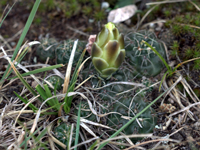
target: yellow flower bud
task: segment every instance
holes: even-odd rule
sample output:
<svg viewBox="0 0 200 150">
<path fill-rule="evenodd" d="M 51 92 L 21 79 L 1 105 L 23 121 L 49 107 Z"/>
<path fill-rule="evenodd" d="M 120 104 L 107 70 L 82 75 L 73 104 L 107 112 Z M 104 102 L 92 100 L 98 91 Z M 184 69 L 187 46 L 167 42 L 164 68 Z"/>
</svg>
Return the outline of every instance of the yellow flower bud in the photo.
<svg viewBox="0 0 200 150">
<path fill-rule="evenodd" d="M 100 74 L 100 76 L 102 76 L 104 78 L 110 77 L 114 72 L 118 70 L 119 67 L 122 63 L 125 57 L 124 40 L 124 38 L 122 34 L 121 33 L 120 35 L 118 30 L 113 23 L 110 22 L 106 24 L 98 35 L 92 47 L 91 53 L 92 59 L 93 64 L 96 69 Z"/>
</svg>

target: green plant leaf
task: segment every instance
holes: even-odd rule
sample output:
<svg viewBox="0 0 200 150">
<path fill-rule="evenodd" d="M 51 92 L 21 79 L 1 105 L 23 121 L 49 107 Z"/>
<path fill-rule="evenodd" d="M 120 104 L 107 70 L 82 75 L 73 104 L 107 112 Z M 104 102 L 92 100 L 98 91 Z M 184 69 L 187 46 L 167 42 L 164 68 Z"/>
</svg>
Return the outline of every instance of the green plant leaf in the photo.
<svg viewBox="0 0 200 150">
<path fill-rule="evenodd" d="M 80 114 L 81 110 L 81 103 L 80 101 L 79 107 L 77 120 L 76 129 L 75 143 L 75 145 L 74 145 L 75 147 L 78 143 L 79 136 L 80 124 L 80 116 L 81 112 Z M 77 150 L 77 146 L 76 148 L 73 149 L 76 150 Z"/>
<path fill-rule="evenodd" d="M 151 46 L 150 44 L 143 40 L 142 41 L 143 43 L 147 45 L 147 46 L 151 48 L 151 50 L 153 50 L 156 54 L 162 61 L 165 65 L 169 72 L 170 71 L 172 70 L 170 66 L 169 66 L 165 60 L 156 49 Z"/>
<path fill-rule="evenodd" d="M 28 140 L 30 140 L 40 129 L 44 126 L 39 127 L 33 134 L 32 134 L 27 138 L 25 135 L 25 139 L 20 145 L 21 148 L 24 144 L 26 145 Z M 25 134 L 27 135 L 27 130 Z"/>
<path fill-rule="evenodd" d="M 49 88 L 45 83 L 44 88 L 44 89 L 38 84 L 36 87 L 36 89 L 42 98 L 43 100 L 44 101 L 49 98 L 53 96 L 52 95 L 51 92 Z M 47 103 L 48 105 L 57 110 L 61 109 L 60 108 L 60 104 L 61 105 L 58 101 L 58 100 L 53 98 L 47 101 Z"/>
<path fill-rule="evenodd" d="M 10 12 L 17 1 L 16 0 L 12 6 L 11 6 L 9 10 L 1 21 L 0 24 L 0 29 L 2 25 L 7 16 Z"/>
<path fill-rule="evenodd" d="M 11 60 L 12 61 L 13 61 L 17 54 L 21 46 L 28 31 L 31 25 L 33 20 L 38 8 L 41 1 L 42 0 L 36 0 L 33 7 L 28 19 L 25 26 L 23 31 L 18 42 L 12 57 Z M 3 84 L 5 78 L 6 79 L 8 77 L 11 72 L 11 70 L 8 74 L 8 72 L 10 69 L 10 65 L 9 65 L 4 73 L 2 79 L 1 77 L 0 83 Z"/>
<path fill-rule="evenodd" d="M 21 76 L 24 76 L 22 77 L 26 76 L 38 73 L 47 71 L 62 67 L 65 65 L 61 64 L 57 64 L 59 65 L 55 65 L 42 68 L 36 69 L 32 71 L 30 71 L 26 73 L 21 74 Z M 9 80 L 14 79 L 18 77 L 16 76 L 14 77 L 7 79 Z"/>
<path fill-rule="evenodd" d="M 13 91 L 16 96 L 22 101 L 23 101 L 26 105 L 29 101 L 25 99 L 19 95 L 14 91 Z M 38 110 L 37 106 L 36 108 L 32 103 L 28 105 L 34 112 L 35 114 L 37 109 Z"/>
</svg>

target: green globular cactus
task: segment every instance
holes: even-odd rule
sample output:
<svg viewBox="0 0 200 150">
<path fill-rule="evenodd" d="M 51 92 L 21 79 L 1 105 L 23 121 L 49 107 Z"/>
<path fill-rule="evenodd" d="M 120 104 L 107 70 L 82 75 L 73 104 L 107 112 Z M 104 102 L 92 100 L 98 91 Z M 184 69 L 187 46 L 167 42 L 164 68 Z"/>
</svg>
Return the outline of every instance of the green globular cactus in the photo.
<svg viewBox="0 0 200 150">
<path fill-rule="evenodd" d="M 110 22 L 106 24 L 98 35 L 92 47 L 91 51 L 92 61 L 96 70 L 98 71 L 101 77 L 106 78 L 110 77 L 114 72 L 116 72 L 123 61 L 125 57 L 124 40 L 124 38 L 122 34 L 121 33 L 120 35 L 118 30 L 113 23 Z"/>
<path fill-rule="evenodd" d="M 42 61 L 44 61 L 49 57 L 51 59 L 55 59 L 55 53 L 56 47 L 58 43 L 56 40 L 57 39 L 51 38 L 43 38 L 41 41 L 41 45 L 39 45 L 36 51 L 36 53 Z"/>
<path fill-rule="evenodd" d="M 50 77 L 46 80 L 51 83 L 54 87 L 54 89 L 56 85 L 57 85 L 56 89 L 59 90 L 62 88 L 62 84 L 64 83 L 64 79 L 61 78 L 61 77 L 54 75 Z"/>
<path fill-rule="evenodd" d="M 118 101 L 112 105 L 113 106 L 108 108 L 110 108 L 109 112 L 117 112 L 109 115 L 108 116 L 108 123 L 107 121 L 108 126 L 113 128 L 117 130 L 127 123 L 130 119 L 134 117 L 137 113 L 141 112 L 148 104 L 144 101 L 144 96 L 140 95 L 138 95 L 132 100 L 133 99 L 129 96 L 125 96 Z M 153 130 L 155 126 L 157 121 L 157 117 L 155 116 L 154 111 L 152 108 L 149 108 L 142 114 L 137 118 L 140 124 L 140 126 L 136 120 L 135 120 L 128 126 L 123 130 L 123 134 L 124 133 L 127 135 L 136 134 L 140 134 L 151 133 Z M 131 138 L 131 139 L 134 143 L 141 139 L 142 138 Z M 130 108 L 130 115 L 128 114 L 129 108 L 130 103 L 131 105 L 131 100 L 132 102 L 132 104 Z"/>
<path fill-rule="evenodd" d="M 112 104 L 112 101 L 117 99 L 122 95 L 116 95 L 124 92 L 131 93 L 127 91 L 134 88 L 134 86 L 133 85 L 122 83 L 124 84 L 116 83 L 118 84 L 113 84 L 104 88 L 100 91 L 100 95 L 102 99 L 102 100 L 111 102 Z M 107 84 L 115 82 L 129 82 L 134 82 L 134 80 L 136 76 L 134 70 L 133 72 L 131 67 L 130 69 L 127 65 L 123 64 L 124 65 L 121 65 L 117 71 L 113 74 L 111 79 L 107 81 L 105 81 L 105 84 Z"/>
<path fill-rule="evenodd" d="M 163 43 L 159 42 L 154 33 L 152 32 L 144 31 L 140 31 L 138 32 L 126 34 L 128 35 L 125 37 L 125 41 L 126 55 L 129 60 L 128 61 L 136 70 L 138 72 L 142 75 L 148 77 L 155 76 L 160 73 L 164 65 L 160 58 L 155 54 L 153 50 L 142 42 L 142 40 L 146 41 L 148 43 L 159 52 L 161 56 L 165 59 L 166 58 L 166 54 L 165 49 Z"/>
<path fill-rule="evenodd" d="M 57 139 L 61 142 L 67 146 L 69 143 L 71 131 L 72 125 L 67 123 L 61 123 L 60 125 L 54 128 L 54 133 Z M 72 134 L 73 132 L 72 139 L 72 146 L 75 141 L 75 127 L 73 131 Z M 64 149 L 62 148 L 59 146 L 60 149 Z"/>
<path fill-rule="evenodd" d="M 58 45 L 56 49 L 56 54 L 57 60 L 56 58 L 57 64 L 65 64 L 69 62 L 69 58 L 70 58 L 74 43 L 74 40 L 67 40 L 62 42 L 60 42 L 62 43 Z M 84 50 L 87 43 L 82 41 L 79 41 L 77 45 L 77 46 L 74 58 L 73 65 L 73 66 L 78 62 L 79 58 L 80 57 L 83 50 Z"/>
</svg>

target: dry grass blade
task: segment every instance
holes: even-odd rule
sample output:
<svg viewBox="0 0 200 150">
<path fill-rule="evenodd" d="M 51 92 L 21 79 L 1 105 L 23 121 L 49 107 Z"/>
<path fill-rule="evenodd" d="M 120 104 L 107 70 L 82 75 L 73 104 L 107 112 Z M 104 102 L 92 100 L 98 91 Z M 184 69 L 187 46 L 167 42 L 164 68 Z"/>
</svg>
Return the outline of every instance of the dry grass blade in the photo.
<svg viewBox="0 0 200 150">
<path fill-rule="evenodd" d="M 156 142 L 160 142 L 169 141 L 179 143 L 180 141 L 172 139 L 155 139 L 157 140 L 152 140 L 140 143 L 130 147 L 126 149 L 123 150 L 129 150 L 133 148 L 138 148 L 139 146 L 151 143 Z"/>
<path fill-rule="evenodd" d="M 50 139 L 54 141 L 52 142 L 54 142 L 63 148 L 66 149 L 66 145 L 61 142 L 55 138 L 52 134 L 52 130 L 53 124 L 49 124 L 47 127 L 47 129 L 48 135 L 52 138 Z"/>
<path fill-rule="evenodd" d="M 92 138 L 81 143 L 77 144 L 77 145 L 70 148 L 70 149 L 74 150 L 73 149 L 80 146 L 91 142 L 95 140 L 98 140 L 99 138 L 100 137 L 95 137 L 93 138 Z"/>
<path fill-rule="evenodd" d="M 89 88 L 87 89 L 95 90 L 99 90 L 112 85 L 119 84 L 131 85 L 139 87 L 147 87 L 143 84 L 132 82 L 111 82 L 113 83 L 109 83 L 101 87 L 97 88 Z"/>
<path fill-rule="evenodd" d="M 3 124 L 2 125 L 3 121 L 3 117 L 5 112 L 5 108 L 7 107 L 4 107 L 1 113 L 0 118 L 0 128 L 1 128 Z"/>
<path fill-rule="evenodd" d="M 195 103 L 188 105 L 190 106 L 185 107 L 180 110 L 173 113 L 168 116 L 171 117 L 185 111 L 187 111 L 192 107 L 200 105 L 200 102 Z"/>
<path fill-rule="evenodd" d="M 96 126 L 105 128 L 109 129 L 113 129 L 105 125 L 99 123 L 93 122 L 83 118 L 80 118 L 80 122 L 86 123 L 89 124 Z M 72 116 L 72 120 L 73 118 L 76 122 L 77 119 L 77 116 L 73 115 Z"/>
<path fill-rule="evenodd" d="M 129 106 L 129 110 L 128 108 L 129 112 L 128 110 L 128 115 L 130 115 L 130 112 L 133 101 L 135 97 L 144 91 L 150 88 L 151 87 L 153 87 L 160 83 L 160 82 L 161 81 L 157 82 L 147 87 L 145 86 L 146 87 L 142 89 L 134 95 Z"/>
<path fill-rule="evenodd" d="M 72 67 L 73 60 L 75 55 L 76 48 L 78 43 L 78 40 L 74 41 L 73 49 L 72 50 L 69 61 L 67 68 L 66 73 L 64 84 L 63 89 L 63 93 L 66 93 L 67 92 L 70 80 L 71 71 Z"/>
<path fill-rule="evenodd" d="M 25 68 L 25 67 L 20 64 L 16 62 L 15 63 L 16 67 L 17 66 L 26 72 L 29 72 L 29 70 Z M 35 75 L 30 75 L 42 88 L 43 86 L 43 84 L 38 80 L 39 79 L 34 76 Z"/>
<path fill-rule="evenodd" d="M 139 27 L 145 19 L 151 12 L 152 10 L 153 12 L 153 8 L 154 9 L 158 6 L 160 5 L 158 4 L 154 6 L 148 11 L 147 12 L 142 18 L 138 24 L 137 26 Z"/>
<path fill-rule="evenodd" d="M 200 11 L 200 8 L 197 6 L 199 5 L 197 5 L 193 2 L 191 0 L 187 0 L 193 5 L 194 5 L 197 10 Z"/>
<path fill-rule="evenodd" d="M 190 26 L 192 28 L 200 29 L 200 27 L 198 26 L 188 24 L 178 23 L 175 22 L 175 24 L 177 24 L 183 26 Z M 190 61 L 189 59 L 188 61 Z M 195 59 L 195 58 L 194 57 L 194 59 Z M 198 57 L 198 59 L 199 59 L 199 58 Z"/>
<path fill-rule="evenodd" d="M 147 23 L 143 25 L 142 25 L 141 29 L 146 29 L 149 25 L 159 23 L 166 23 L 166 20 L 162 20 L 164 19 L 160 20 L 157 20 Z"/>
<path fill-rule="evenodd" d="M 94 77 L 94 75 L 92 75 L 86 79 L 75 88 L 74 90 L 77 90 L 79 88 L 90 79 Z"/>
<path fill-rule="evenodd" d="M 0 22 L 1 22 L 6 11 L 9 5 L 6 5 L 5 9 L 4 9 L 2 14 L 0 18 Z"/>
<path fill-rule="evenodd" d="M 73 135 L 74 125 L 72 122 L 70 134 L 69 143 L 67 146 L 68 149 L 70 149 L 72 141 L 73 136 L 72 138 Z"/>
<path fill-rule="evenodd" d="M 183 129 L 183 127 L 180 128 L 174 132 L 169 135 L 166 136 L 159 140 L 162 140 L 158 142 L 154 147 L 155 148 L 151 148 L 154 149 L 160 145 L 163 139 L 169 139 L 169 137 L 170 137 L 176 133 Z M 171 141 L 174 142 L 180 143 L 180 141 L 174 140 Z"/>
<path fill-rule="evenodd" d="M 10 117 L 14 115 L 16 115 L 22 113 L 20 114 L 29 113 L 34 113 L 34 111 L 32 110 L 23 110 L 25 111 L 20 112 L 22 111 L 11 111 L 3 116 L 4 117 Z"/>
<path fill-rule="evenodd" d="M 129 135 L 119 136 L 105 140 L 101 141 L 103 142 L 98 143 L 98 145 L 102 145 L 101 144 L 115 140 L 127 138 L 133 138 L 144 137 L 159 138 L 161 137 L 153 136 L 151 135 L 153 134 L 135 134 L 133 135 Z M 136 145 L 134 145 L 126 149 L 127 150 L 132 149 L 130 148 L 135 148 L 142 145 L 153 142 L 164 141 L 170 141 L 178 143 L 181 141 L 171 139 L 167 138 L 169 139 L 162 139 L 152 140 L 140 143 Z"/>
<path fill-rule="evenodd" d="M 85 123 L 81 122 L 80 125 L 90 134 L 96 138 L 97 138 L 97 136 Z"/>
<path fill-rule="evenodd" d="M 168 0 L 164 1 L 156 2 L 146 3 L 147 7 L 149 5 L 153 5 L 164 4 L 171 3 L 184 2 L 189 1 L 187 0 Z"/>
<path fill-rule="evenodd" d="M 55 96 L 53 96 L 51 97 L 46 99 L 41 105 L 36 115 L 34 120 L 34 124 L 36 125 L 39 119 L 39 118 L 41 111 L 42 107 L 46 104 L 46 102 L 52 99 L 53 98 L 58 97 L 56 98 L 60 97 L 64 97 L 66 95 L 64 94 L 59 94 Z M 35 130 L 36 126 L 33 126 L 32 127 L 30 133 L 33 133 Z M 69 92 L 69 94 L 70 94 L 70 93 Z"/>
<path fill-rule="evenodd" d="M 184 78 L 181 82 L 184 87 L 191 98 L 194 102 L 200 101 L 199 99 L 194 92 L 190 86 Z M 190 93 L 190 91 L 191 91 L 191 92 Z M 192 96 L 192 94 L 193 94 L 193 95 Z M 199 106 L 199 108 L 200 108 L 200 107 Z"/>
<path fill-rule="evenodd" d="M 75 88 L 74 87 L 74 92 L 76 90 L 81 86 L 87 81 L 94 76 L 91 76 L 85 80 L 81 83 Z M 86 61 L 87 61 L 92 57 L 89 57 L 85 60 L 84 61 L 80 66 L 77 72 L 77 74 L 79 74 L 82 68 Z"/>
</svg>

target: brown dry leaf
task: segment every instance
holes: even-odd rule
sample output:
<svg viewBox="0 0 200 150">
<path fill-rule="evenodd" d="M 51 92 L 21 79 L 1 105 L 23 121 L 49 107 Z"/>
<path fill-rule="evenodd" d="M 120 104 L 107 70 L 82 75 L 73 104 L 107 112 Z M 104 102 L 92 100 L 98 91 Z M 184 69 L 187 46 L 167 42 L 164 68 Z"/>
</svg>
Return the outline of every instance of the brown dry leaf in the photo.
<svg viewBox="0 0 200 150">
<path fill-rule="evenodd" d="M 136 13 L 137 9 L 136 5 L 129 5 L 124 7 L 123 7 L 110 11 L 108 17 L 108 22 L 119 23 L 129 19 L 130 18 Z"/>
</svg>

